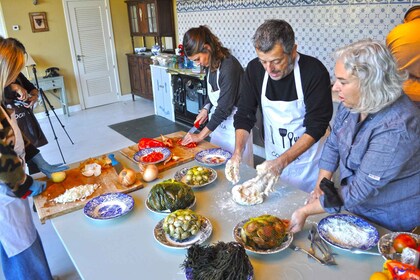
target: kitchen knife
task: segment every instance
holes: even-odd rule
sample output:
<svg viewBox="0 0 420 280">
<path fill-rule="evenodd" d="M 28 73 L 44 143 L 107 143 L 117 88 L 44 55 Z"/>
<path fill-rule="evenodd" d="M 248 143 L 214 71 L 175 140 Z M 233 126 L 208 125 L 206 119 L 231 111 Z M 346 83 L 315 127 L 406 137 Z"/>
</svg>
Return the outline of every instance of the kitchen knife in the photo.
<svg viewBox="0 0 420 280">
<path fill-rule="evenodd" d="M 199 121 L 196 121 L 193 126 L 187 133 L 191 133 L 191 134 L 195 132 L 199 127 L 200 126 Z"/>
<path fill-rule="evenodd" d="M 111 161 L 111 165 L 113 166 L 117 173 L 118 174 L 124 169 L 123 165 L 118 161 L 115 158 L 114 154 L 109 154 L 108 157 Z"/>
</svg>

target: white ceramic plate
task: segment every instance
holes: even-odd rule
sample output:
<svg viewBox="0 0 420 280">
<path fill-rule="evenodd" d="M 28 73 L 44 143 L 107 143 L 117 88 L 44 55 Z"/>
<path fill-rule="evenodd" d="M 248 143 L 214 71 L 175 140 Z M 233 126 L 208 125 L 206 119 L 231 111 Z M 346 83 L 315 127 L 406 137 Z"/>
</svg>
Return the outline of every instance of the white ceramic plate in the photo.
<svg viewBox="0 0 420 280">
<path fill-rule="evenodd" d="M 226 163 L 232 156 L 230 152 L 223 149 L 217 148 L 212 148 L 214 149 L 209 149 L 198 152 L 195 156 L 195 160 L 205 165 L 210 166 L 218 166 Z"/>
<path fill-rule="evenodd" d="M 400 260 L 401 256 L 401 254 L 397 253 L 393 247 L 393 244 L 394 240 L 398 235 L 403 233 L 412 236 L 417 242 L 417 244 L 420 244 L 420 235 L 408 232 L 393 232 L 386 234 L 381 237 L 378 243 L 378 250 L 381 254 L 385 260 L 389 260 L 394 259 Z"/>
<path fill-rule="evenodd" d="M 134 199 L 129 195 L 122 193 L 107 193 L 96 197 L 87 202 L 84 208 L 84 214 L 88 217 L 97 220 L 107 220 L 119 217 L 126 214 L 132 210 L 134 206 Z"/>
<path fill-rule="evenodd" d="M 252 247 L 245 244 L 241 237 L 241 230 L 245 223 L 249 221 L 249 219 L 247 219 L 237 224 L 233 230 L 233 236 L 236 242 L 237 242 L 243 245 L 247 251 L 253 252 L 259 254 L 272 254 L 277 253 L 284 250 L 289 247 L 293 240 L 293 233 L 287 232 L 284 241 L 278 246 L 273 248 L 267 249 L 257 249 Z"/>
<path fill-rule="evenodd" d="M 214 169 L 207 167 L 202 167 L 208 169 L 209 169 L 211 173 L 210 173 L 208 182 L 205 183 L 200 185 L 201 184 L 197 185 L 189 184 L 187 183 L 185 178 L 187 173 L 192 167 L 185 167 L 175 173 L 174 178 L 175 180 L 180 181 L 186 184 L 192 188 L 198 188 L 203 187 L 210 184 L 215 181 L 217 177 L 217 173 Z"/>
<path fill-rule="evenodd" d="M 156 147 L 152 148 L 147 148 L 139 150 L 137 153 L 135 153 L 133 157 L 134 161 L 144 164 L 155 164 L 166 160 L 171 154 L 170 150 L 168 148 L 162 147 Z M 163 154 L 163 158 L 159 160 L 152 162 L 146 162 L 142 161 L 142 157 L 143 157 L 153 152 L 159 152 Z"/>
<path fill-rule="evenodd" d="M 379 239 L 379 235 L 377 229 L 365 220 L 356 216 L 345 214 L 334 214 L 322 219 L 318 225 L 318 231 L 321 238 L 334 247 L 345 250 L 349 250 L 353 248 L 364 250 L 368 250 L 377 245 Z"/>
<path fill-rule="evenodd" d="M 188 248 L 194 244 L 201 244 L 209 238 L 212 232 L 212 224 L 207 218 L 203 217 L 204 220 L 198 233 L 194 236 L 187 239 L 183 241 L 177 241 L 171 238 L 162 228 L 164 219 L 159 222 L 154 229 L 154 236 L 157 241 L 164 246 L 169 248 L 178 249 L 184 249 Z"/>
<path fill-rule="evenodd" d="M 147 198 L 145 201 L 146 208 L 150 211 L 154 213 L 163 215 L 167 215 L 172 212 L 168 209 L 169 210 L 160 211 L 154 210 L 149 204 Z M 193 208 L 196 202 L 196 198 L 194 196 L 194 200 L 187 208 L 191 209 L 192 208 Z"/>
</svg>

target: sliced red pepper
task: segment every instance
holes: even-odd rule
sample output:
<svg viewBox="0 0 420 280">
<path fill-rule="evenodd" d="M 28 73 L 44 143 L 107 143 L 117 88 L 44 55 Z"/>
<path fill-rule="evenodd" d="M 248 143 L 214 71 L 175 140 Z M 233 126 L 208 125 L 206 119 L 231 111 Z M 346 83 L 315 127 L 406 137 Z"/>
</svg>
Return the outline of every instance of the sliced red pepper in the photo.
<svg viewBox="0 0 420 280">
<path fill-rule="evenodd" d="M 142 157 L 141 160 L 144 162 L 155 162 L 160 160 L 163 159 L 164 155 L 160 152 L 152 152 Z"/>
<path fill-rule="evenodd" d="M 138 146 L 139 150 L 147 148 L 159 147 L 163 147 L 166 145 L 160 141 L 150 138 L 141 138 L 138 143 Z"/>
<path fill-rule="evenodd" d="M 177 142 L 178 145 L 183 146 L 189 148 L 193 148 L 197 147 L 197 143 L 195 142 L 190 142 L 190 143 L 186 145 L 182 145 L 181 143 L 182 143 L 183 138 L 180 138 Z"/>
</svg>

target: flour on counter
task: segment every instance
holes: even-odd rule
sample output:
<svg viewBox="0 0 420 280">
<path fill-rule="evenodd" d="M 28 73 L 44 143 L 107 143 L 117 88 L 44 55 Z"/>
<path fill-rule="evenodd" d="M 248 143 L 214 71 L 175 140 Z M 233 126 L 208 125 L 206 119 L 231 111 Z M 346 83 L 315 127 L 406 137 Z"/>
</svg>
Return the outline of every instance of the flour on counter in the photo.
<svg viewBox="0 0 420 280">
<path fill-rule="evenodd" d="M 359 248 L 363 246 L 369 238 L 369 233 L 364 230 L 356 225 L 347 222 L 339 219 L 332 219 L 329 223 L 324 226 L 324 230 L 329 233 L 328 234 L 329 239 L 338 245 L 347 248 Z"/>
<path fill-rule="evenodd" d="M 279 187 L 265 199 L 263 203 L 254 205 L 241 205 L 235 202 L 232 197 L 232 193 L 228 191 L 218 193 L 215 198 L 215 203 L 211 206 L 215 213 L 217 213 L 222 216 L 227 212 L 233 214 L 231 219 L 228 221 L 237 223 L 248 218 L 266 214 L 270 214 L 283 219 L 290 219 L 292 212 L 303 205 L 303 200 L 301 204 L 287 202 L 297 193 L 294 191 L 283 192 L 284 187 Z"/>
</svg>

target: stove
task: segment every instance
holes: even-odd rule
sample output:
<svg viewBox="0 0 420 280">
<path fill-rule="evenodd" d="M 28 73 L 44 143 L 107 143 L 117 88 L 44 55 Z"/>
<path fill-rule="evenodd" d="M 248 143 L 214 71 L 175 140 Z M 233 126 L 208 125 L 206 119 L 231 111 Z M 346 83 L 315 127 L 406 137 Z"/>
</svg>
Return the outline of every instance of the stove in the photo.
<svg viewBox="0 0 420 280">
<path fill-rule="evenodd" d="M 193 125 L 197 115 L 202 107 L 207 96 L 206 81 L 196 77 L 180 74 L 172 75 L 173 101 L 175 113 L 175 120 L 189 126 Z"/>
</svg>

